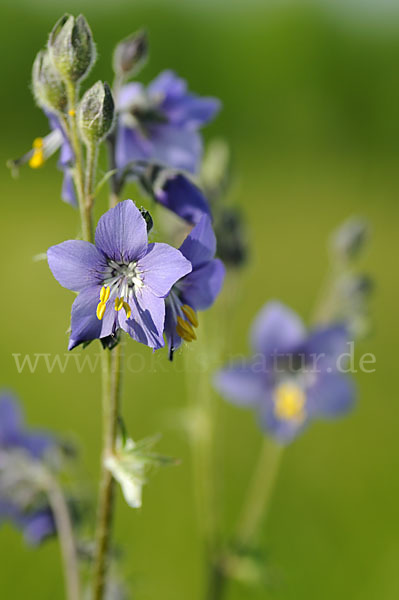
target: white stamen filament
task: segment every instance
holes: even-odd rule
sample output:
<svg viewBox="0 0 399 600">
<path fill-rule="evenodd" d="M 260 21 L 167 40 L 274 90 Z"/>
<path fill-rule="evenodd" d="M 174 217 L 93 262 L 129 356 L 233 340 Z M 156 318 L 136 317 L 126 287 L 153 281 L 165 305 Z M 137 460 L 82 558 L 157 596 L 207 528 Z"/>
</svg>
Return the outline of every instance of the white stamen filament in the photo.
<svg viewBox="0 0 399 600">
<path fill-rule="evenodd" d="M 128 302 L 131 300 L 144 285 L 144 284 L 141 272 L 137 267 L 137 262 L 135 261 L 131 262 L 123 261 L 119 263 L 113 260 L 109 260 L 108 265 L 103 274 L 103 285 L 110 288 L 110 292 L 109 299 L 121 298 Z"/>
</svg>

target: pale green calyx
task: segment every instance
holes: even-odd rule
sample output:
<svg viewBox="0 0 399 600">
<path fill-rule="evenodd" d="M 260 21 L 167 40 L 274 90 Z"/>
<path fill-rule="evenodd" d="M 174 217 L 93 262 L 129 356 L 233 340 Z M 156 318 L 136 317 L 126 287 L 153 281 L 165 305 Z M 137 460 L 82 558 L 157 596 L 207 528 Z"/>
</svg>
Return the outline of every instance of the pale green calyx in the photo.
<svg viewBox="0 0 399 600">
<path fill-rule="evenodd" d="M 50 55 L 55 67 L 63 78 L 67 81 L 75 83 L 87 76 L 95 60 L 95 47 L 92 34 L 89 26 L 84 16 L 80 15 L 76 18 L 71 15 L 66 14 L 55 25 L 50 35 L 48 45 Z"/>
<path fill-rule="evenodd" d="M 142 440 L 136 443 L 130 438 L 118 438 L 114 452 L 108 454 L 104 461 L 104 465 L 112 474 L 115 479 L 120 485 L 125 499 L 128 505 L 133 508 L 140 508 L 142 504 L 142 489 L 146 481 L 146 475 L 149 469 L 155 467 L 176 464 L 174 459 L 151 452 L 151 448 L 158 441 L 158 436 L 153 436 Z"/>
<path fill-rule="evenodd" d="M 65 113 L 67 106 L 67 98 L 65 85 L 57 71 L 53 65 L 47 50 L 42 50 L 37 55 L 33 65 L 32 74 L 32 85 L 34 96 L 38 104 L 41 108 L 60 113 Z"/>
<path fill-rule="evenodd" d="M 115 479 L 120 484 L 125 499 L 128 505 L 133 508 L 140 508 L 142 504 L 142 488 L 145 482 L 144 474 L 145 470 L 145 462 L 138 456 L 134 453 L 135 445 L 132 439 L 128 438 L 124 444 L 119 439 L 115 453 L 111 454 L 106 457 L 104 462 L 105 466 L 112 474 Z"/>
<path fill-rule="evenodd" d="M 114 103 L 109 84 L 98 81 L 85 93 L 79 105 L 78 112 L 78 122 L 81 134 L 86 144 L 98 144 L 105 138 L 112 128 L 114 120 Z"/>
</svg>

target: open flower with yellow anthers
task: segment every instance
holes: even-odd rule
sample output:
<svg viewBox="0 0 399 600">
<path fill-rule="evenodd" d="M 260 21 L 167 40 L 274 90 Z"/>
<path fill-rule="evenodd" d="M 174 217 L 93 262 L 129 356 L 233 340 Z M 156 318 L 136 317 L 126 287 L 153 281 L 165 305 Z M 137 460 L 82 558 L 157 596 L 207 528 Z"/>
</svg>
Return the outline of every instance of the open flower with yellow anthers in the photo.
<svg viewBox="0 0 399 600">
<path fill-rule="evenodd" d="M 160 243 L 148 244 L 146 221 L 131 200 L 126 200 L 106 212 L 99 220 L 95 235 L 95 245 L 81 240 L 71 240 L 49 248 L 47 253 L 49 266 L 54 276 L 63 287 L 80 293 L 72 305 L 70 349 L 86 341 L 115 335 L 118 329 L 122 329 L 134 339 L 155 349 L 164 346 L 163 335 L 165 315 L 165 299 L 174 283 L 191 271 L 191 264 L 180 251 L 166 244 Z"/>
<path fill-rule="evenodd" d="M 48 112 L 47 114 L 52 132 L 43 137 L 38 137 L 33 140 L 32 147 L 28 152 L 18 159 L 12 160 L 8 163 L 11 169 L 17 169 L 24 164 L 28 164 L 33 169 L 40 169 L 50 157 L 60 150 L 58 165 L 59 169 L 63 171 L 64 177 L 61 196 L 63 200 L 73 206 L 77 206 L 77 200 L 73 181 L 72 172 L 74 161 L 74 154 L 71 147 L 64 129 L 57 116 Z"/>
<path fill-rule="evenodd" d="M 216 250 L 216 240 L 210 219 L 207 215 L 203 215 L 198 223 L 192 230 L 180 247 L 181 253 L 192 263 L 192 271 L 174 285 L 166 301 L 165 335 L 168 343 L 170 360 L 173 356 L 173 352 L 181 345 L 182 340 L 190 342 L 196 339 L 195 329 L 198 325 L 197 310 L 205 310 L 212 305 L 220 292 L 224 281 L 225 269 L 221 260 L 214 258 Z"/>
<path fill-rule="evenodd" d="M 270 302 L 261 310 L 252 327 L 251 341 L 256 354 L 252 359 L 228 366 L 217 373 L 214 380 L 215 387 L 228 400 L 235 404 L 256 408 L 262 427 L 282 442 L 289 442 L 313 419 L 334 417 L 346 412 L 350 407 L 354 398 L 354 387 L 351 379 L 340 371 L 343 366 L 341 359 L 347 351 L 348 335 L 345 326 L 338 324 L 316 329 L 308 333 L 299 317 L 292 310 L 277 302 Z"/>
</svg>

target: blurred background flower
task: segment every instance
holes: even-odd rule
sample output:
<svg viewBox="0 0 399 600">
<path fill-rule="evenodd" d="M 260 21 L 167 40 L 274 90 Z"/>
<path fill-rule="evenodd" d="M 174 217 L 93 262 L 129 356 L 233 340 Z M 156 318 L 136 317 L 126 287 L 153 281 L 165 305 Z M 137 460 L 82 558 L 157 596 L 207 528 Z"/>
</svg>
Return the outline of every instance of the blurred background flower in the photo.
<svg viewBox="0 0 399 600">
<path fill-rule="evenodd" d="M 228 323 L 228 352 L 220 366 L 237 355 L 248 356 L 247 325 L 265 301 L 276 296 L 309 321 L 328 257 L 325 242 L 331 231 L 351 215 L 363 215 L 373 226 L 373 241 L 366 268 L 377 281 L 377 292 L 373 301 L 374 335 L 358 344 L 357 355 L 371 351 L 377 358 L 375 374 L 357 373 L 359 404 L 354 412 L 330 426 L 318 422 L 294 442 L 286 456 L 262 542 L 284 576 L 272 593 L 283 600 L 303 600 L 311 595 L 328 600 L 341 596 L 364 600 L 398 597 L 399 526 L 397 520 L 399 489 L 395 476 L 399 461 L 397 434 L 399 408 L 396 398 L 396 348 L 392 325 L 396 320 L 398 287 L 394 277 L 398 220 L 397 177 L 399 126 L 399 32 L 397 3 L 377 0 L 255 2 L 242 3 L 219 0 L 204 3 L 99 1 L 72 0 L 67 5 L 48 1 L 6 0 L 2 3 L 1 36 L 3 77 L 1 162 L 21 154 L 30 140 L 47 131 L 47 118 L 32 104 L 29 83 L 33 59 L 53 25 L 65 9 L 86 14 L 101 53 L 86 85 L 92 85 L 99 77 L 112 81 L 112 52 L 116 42 L 144 25 L 148 31 L 151 59 L 141 74 L 146 85 L 163 70 L 173 68 L 198 95 L 221 98 L 224 107 L 217 119 L 202 130 L 206 143 L 217 136 L 229 140 L 234 175 L 228 201 L 243 213 L 249 237 L 250 258 L 238 284 L 227 282 L 226 292 L 237 299 L 238 309 Z M 3 280 L 10 282 L 20 273 L 30 297 L 13 291 L 11 314 L 8 295 L 3 294 L 3 341 L 0 358 L 8 384 L 26 399 L 27 422 L 73 435 L 84 441 L 83 466 L 90 475 L 88 486 L 96 485 L 100 440 L 99 377 L 94 377 L 96 348 L 86 349 L 86 363 L 79 362 L 79 350 L 62 371 L 68 329 L 70 298 L 54 281 L 45 263 L 32 263 L 31 257 L 68 238 L 77 228 L 76 213 L 59 201 L 60 174 L 49 166 L 44 170 L 25 169 L 16 183 L 4 169 L 1 180 Z M 142 511 L 131 511 L 119 495 L 115 535 L 126 550 L 125 570 L 130 583 L 146 596 L 174 600 L 200 594 L 202 554 L 190 490 L 191 468 L 186 439 L 168 426 L 170 411 L 187 406 L 180 360 L 168 363 L 166 349 L 155 355 L 137 344 L 129 348 L 123 412 L 128 426 L 134 423 L 135 440 L 155 431 L 165 432 L 159 450 L 183 459 L 179 468 L 161 471 L 148 487 Z M 250 413 L 215 399 L 219 419 L 218 438 L 226 458 L 218 468 L 224 479 L 225 510 L 221 526 L 226 533 L 236 516 L 262 439 Z M 0 532 L 0 552 L 8 564 L 1 577 L 4 596 L 60 597 L 63 582 L 53 539 L 33 554 L 24 548 L 19 532 L 5 525 Z M 220 339 L 226 295 L 222 295 L 211 312 L 201 315 L 201 328 Z M 239 583 L 231 585 L 231 600 L 244 597 Z M 97 217 L 106 205 L 106 195 L 100 198 Z M 190 377 L 196 383 L 198 374 L 193 368 Z M 263 600 L 264 589 L 252 595 Z M 127 186 L 126 197 L 136 190 Z"/>
</svg>

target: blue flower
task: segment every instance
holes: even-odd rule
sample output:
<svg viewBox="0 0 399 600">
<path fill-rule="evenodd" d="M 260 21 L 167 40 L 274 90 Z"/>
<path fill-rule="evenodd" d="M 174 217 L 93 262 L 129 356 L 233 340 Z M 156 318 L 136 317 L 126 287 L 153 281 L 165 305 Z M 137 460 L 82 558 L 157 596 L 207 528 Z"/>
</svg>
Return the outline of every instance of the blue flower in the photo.
<svg viewBox="0 0 399 600">
<path fill-rule="evenodd" d="M 192 225 L 196 225 L 204 214 L 211 217 L 211 211 L 207 200 L 200 189 L 185 176 L 182 174 L 168 171 L 160 177 L 160 182 L 155 185 L 154 192 L 155 198 L 161 205 L 170 210 L 187 222 Z"/>
<path fill-rule="evenodd" d="M 193 328 L 198 326 L 196 311 L 207 309 L 213 304 L 221 290 L 225 275 L 225 269 L 221 260 L 214 258 L 216 250 L 216 240 L 210 219 L 207 215 L 203 215 L 198 223 L 184 241 L 180 248 L 181 253 L 192 263 L 192 271 L 175 284 L 166 300 L 165 333 L 171 360 L 175 350 L 181 345 L 182 339 L 189 342 L 196 338 L 195 332 Z"/>
<path fill-rule="evenodd" d="M 51 132 L 44 137 L 39 137 L 34 140 L 32 149 L 20 158 L 9 162 L 10 168 L 17 168 L 27 162 L 31 168 L 37 169 L 43 166 L 48 158 L 60 150 L 58 165 L 64 176 L 61 196 L 64 201 L 73 206 L 77 206 L 77 200 L 73 178 L 72 171 L 74 163 L 74 154 L 64 128 L 56 115 L 47 111 L 46 115 L 49 121 Z"/>
<path fill-rule="evenodd" d="M 164 346 L 163 335 L 165 312 L 165 299 L 174 283 L 191 271 L 191 264 L 178 250 L 164 243 L 148 243 L 146 221 L 130 199 L 107 211 L 100 219 L 95 234 L 95 245 L 81 240 L 71 240 L 49 248 L 47 253 L 49 266 L 54 276 L 62 286 L 80 293 L 72 305 L 70 349 L 85 341 L 113 336 L 120 327 L 134 339 L 155 349 Z"/>
<path fill-rule="evenodd" d="M 352 405 L 354 398 L 354 387 L 351 379 L 340 371 L 338 358 L 347 350 L 348 336 L 346 328 L 340 324 L 319 328 L 307 333 L 302 321 L 292 310 L 277 302 L 270 302 L 261 310 L 252 327 L 252 345 L 256 354 L 251 360 L 230 365 L 217 373 L 214 380 L 215 386 L 223 397 L 235 404 L 254 408 L 259 414 L 261 426 L 282 442 L 289 442 L 313 419 L 334 417 L 346 412 Z"/>
<path fill-rule="evenodd" d="M 18 448 L 27 452 L 32 459 L 42 459 L 46 452 L 54 446 L 56 442 L 53 436 L 44 432 L 27 430 L 24 426 L 21 412 L 17 403 L 11 394 L 3 394 L 0 398 L 0 450 L 5 450 Z"/>
<path fill-rule="evenodd" d="M 56 534 L 56 528 L 52 511 L 48 506 L 31 509 L 23 509 L 16 504 L 10 501 L 0 499 L 0 526 L 3 521 L 9 520 L 22 531 L 27 542 L 33 545 L 38 545 L 47 538 Z"/>
<path fill-rule="evenodd" d="M 21 412 L 15 398 L 10 393 L 0 395 L 0 465 L 3 471 L 7 466 L 9 456 L 14 452 L 19 452 L 26 457 L 28 461 L 41 461 L 47 452 L 54 448 L 57 443 L 54 437 L 45 432 L 27 430 L 24 425 Z M 23 531 L 27 541 L 36 545 L 49 536 L 55 534 L 55 524 L 52 512 L 47 504 L 32 502 L 31 494 L 27 493 L 30 502 L 25 503 L 13 495 L 4 483 L 0 481 L 0 521 L 11 520 L 17 527 Z M 12 481 L 17 483 L 19 475 L 13 467 Z"/>
<path fill-rule="evenodd" d="M 164 71 L 146 88 L 138 82 L 129 83 L 120 90 L 117 99 L 117 109 L 119 113 L 119 119 L 116 135 L 116 166 L 122 168 L 132 161 L 145 161 L 197 173 L 202 155 L 202 140 L 198 130 L 214 118 L 220 107 L 220 102 L 213 98 L 202 98 L 187 91 L 187 83 L 171 71 Z"/>
</svg>

